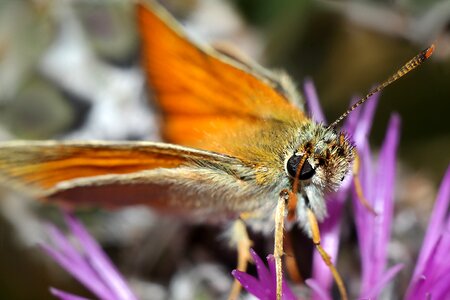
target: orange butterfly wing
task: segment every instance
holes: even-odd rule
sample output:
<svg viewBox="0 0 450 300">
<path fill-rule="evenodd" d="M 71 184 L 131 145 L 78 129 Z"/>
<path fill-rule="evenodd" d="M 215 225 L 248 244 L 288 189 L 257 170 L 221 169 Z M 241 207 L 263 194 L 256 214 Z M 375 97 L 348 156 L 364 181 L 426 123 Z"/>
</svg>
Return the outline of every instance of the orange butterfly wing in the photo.
<svg viewBox="0 0 450 300">
<path fill-rule="evenodd" d="M 137 9 L 138 25 L 142 36 L 144 64 L 149 83 L 156 94 L 156 100 L 163 114 L 162 131 L 163 137 L 170 142 L 231 154 L 226 144 L 231 142 L 230 133 L 235 140 L 237 132 L 245 131 L 250 132 L 270 122 L 278 123 L 293 120 L 302 120 L 306 117 L 292 102 L 282 84 L 268 73 L 264 75 L 261 70 L 257 72 L 252 67 L 221 54 L 209 47 L 202 47 L 193 43 L 165 10 L 155 4 L 140 4 Z"/>
<path fill-rule="evenodd" d="M 39 142 L 27 141 L 19 142 L 8 142 L 0 144 L 0 177 L 9 181 L 26 183 L 39 188 L 49 189 L 61 182 L 79 178 L 84 178 L 109 174 L 126 174 L 158 168 L 174 168 L 195 160 L 221 160 L 226 156 L 167 144 L 148 142 L 61 142 L 47 141 Z"/>
<path fill-rule="evenodd" d="M 162 210 L 173 212 L 199 211 L 237 214 L 243 211 L 251 210 L 254 206 L 254 201 L 249 201 L 255 196 L 253 190 L 255 171 L 245 162 L 236 158 L 216 153 L 168 144 L 147 142 L 90 142 L 18 141 L 0 143 L 0 181 L 7 186 L 29 192 L 34 196 L 70 205 L 92 205 L 106 207 L 114 207 L 138 204 L 143 204 Z M 221 196 L 220 201 L 213 201 L 211 195 L 215 193 Z"/>
</svg>

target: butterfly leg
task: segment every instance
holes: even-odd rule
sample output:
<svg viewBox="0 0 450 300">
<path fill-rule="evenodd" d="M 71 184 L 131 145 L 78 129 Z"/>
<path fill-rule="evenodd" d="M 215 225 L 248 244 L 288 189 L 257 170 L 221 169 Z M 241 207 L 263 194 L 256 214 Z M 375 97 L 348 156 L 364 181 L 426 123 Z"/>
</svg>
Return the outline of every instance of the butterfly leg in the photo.
<svg viewBox="0 0 450 300">
<path fill-rule="evenodd" d="M 353 172 L 353 180 L 355 188 L 356 193 L 359 200 L 364 207 L 375 216 L 377 215 L 376 211 L 374 209 L 365 197 L 362 188 L 361 182 L 359 177 L 360 163 L 360 157 L 357 151 L 355 150 L 354 149 L 355 155 L 355 160 L 354 160 L 352 172 Z"/>
<path fill-rule="evenodd" d="M 347 300 L 348 298 L 347 292 L 344 285 L 342 278 L 337 270 L 333 264 L 331 258 L 321 245 L 321 241 L 319 228 L 317 220 L 313 212 L 309 209 L 307 209 L 307 213 L 312 233 L 312 240 L 326 265 L 330 268 L 330 272 L 331 271 L 340 293 L 342 300 Z"/>
<path fill-rule="evenodd" d="M 251 245 L 252 247 L 252 242 L 249 238 L 244 221 L 241 219 L 239 219 L 234 222 L 231 230 L 232 232 L 232 242 L 237 246 L 238 257 L 237 270 L 244 272 L 246 271 L 249 261 L 251 261 L 250 250 Z M 237 299 L 239 295 L 241 290 L 241 286 L 239 282 L 235 279 L 233 283 L 231 291 L 228 298 L 229 300 L 233 300 Z"/>
<path fill-rule="evenodd" d="M 278 201 L 275 213 L 275 223 L 274 254 L 276 270 L 276 299 L 281 300 L 282 294 L 282 266 L 283 246 L 284 223 L 286 207 L 286 204 L 289 200 L 289 191 L 285 190 L 280 192 Z"/>
</svg>

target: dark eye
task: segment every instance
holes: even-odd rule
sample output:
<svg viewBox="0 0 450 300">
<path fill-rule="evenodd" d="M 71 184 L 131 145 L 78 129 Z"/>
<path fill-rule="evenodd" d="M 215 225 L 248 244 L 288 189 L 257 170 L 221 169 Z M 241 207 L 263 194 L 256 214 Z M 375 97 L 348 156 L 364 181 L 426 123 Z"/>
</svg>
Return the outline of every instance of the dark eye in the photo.
<svg viewBox="0 0 450 300">
<path fill-rule="evenodd" d="M 295 177 L 297 173 L 297 169 L 300 162 L 302 158 L 302 156 L 294 155 L 289 158 L 289 159 L 287 163 L 287 170 L 289 175 L 293 177 Z M 310 163 L 306 160 L 304 163 L 299 175 L 299 179 L 302 180 L 306 180 L 311 178 L 314 176 L 315 172 L 314 168 L 312 167 Z"/>
</svg>

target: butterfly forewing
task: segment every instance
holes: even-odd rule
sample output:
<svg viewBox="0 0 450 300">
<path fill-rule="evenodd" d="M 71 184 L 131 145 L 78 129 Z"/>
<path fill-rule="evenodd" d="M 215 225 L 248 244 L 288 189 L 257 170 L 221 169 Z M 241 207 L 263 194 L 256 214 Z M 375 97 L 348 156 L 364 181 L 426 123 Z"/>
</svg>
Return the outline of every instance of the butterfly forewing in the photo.
<svg viewBox="0 0 450 300">
<path fill-rule="evenodd" d="M 229 137 L 232 132 L 234 137 L 242 131 L 251 131 L 271 122 L 279 123 L 294 119 L 303 120 L 304 114 L 295 107 L 286 95 L 283 85 L 269 77 L 252 70 L 248 66 L 223 55 L 206 46 L 200 46 L 190 41 L 170 16 L 162 9 L 151 4 L 140 4 L 137 10 L 137 17 L 142 39 L 144 64 L 150 86 L 155 92 L 156 100 L 164 118 L 162 128 L 163 137 L 170 142 L 226 153 L 234 154 L 226 144 L 233 143 Z"/>
</svg>

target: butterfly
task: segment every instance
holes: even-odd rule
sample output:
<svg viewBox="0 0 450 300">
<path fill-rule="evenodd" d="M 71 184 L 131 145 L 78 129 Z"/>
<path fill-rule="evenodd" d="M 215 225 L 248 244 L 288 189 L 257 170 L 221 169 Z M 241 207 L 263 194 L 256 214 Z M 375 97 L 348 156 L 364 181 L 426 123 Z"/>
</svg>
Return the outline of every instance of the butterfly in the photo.
<svg viewBox="0 0 450 300">
<path fill-rule="evenodd" d="M 0 181 L 9 186 L 23 190 L 44 201 L 76 207 L 86 206 L 119 207 L 134 205 L 145 205 L 162 212 L 185 215 L 200 221 L 224 223 L 232 221 L 230 236 L 238 250 L 238 269 L 245 270 L 248 260 L 248 250 L 251 244 L 245 228 L 267 232 L 275 232 L 274 254 L 276 261 L 277 285 L 277 299 L 281 299 L 283 240 L 283 230 L 286 221 L 299 224 L 306 234 L 311 237 L 332 271 L 343 299 L 348 298 L 340 276 L 321 247 L 317 222 L 327 217 L 325 193 L 337 190 L 343 178 L 350 172 L 356 154 L 349 137 L 335 128 L 337 124 L 370 96 L 416 67 L 432 54 L 433 46 L 420 53 L 384 83 L 373 90 L 329 126 L 316 123 L 305 113 L 302 100 L 289 77 L 283 73 L 275 73 L 237 55 L 194 42 L 168 12 L 154 2 L 139 2 L 136 7 L 136 17 L 142 41 L 143 64 L 148 82 L 152 89 L 162 118 L 161 133 L 166 143 L 151 142 L 17 141 L 0 143 Z M 239 286 L 235 283 L 231 293 L 232 298 L 238 294 Z"/>
</svg>

